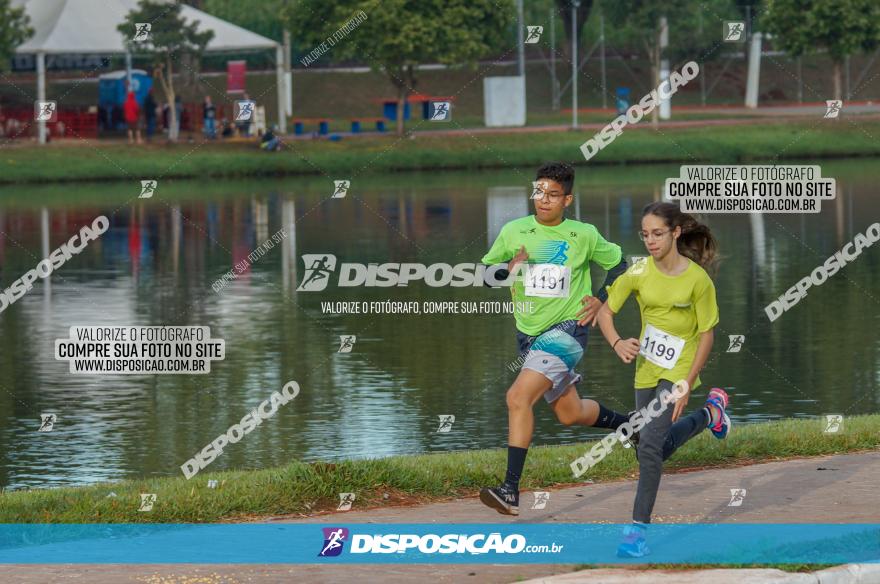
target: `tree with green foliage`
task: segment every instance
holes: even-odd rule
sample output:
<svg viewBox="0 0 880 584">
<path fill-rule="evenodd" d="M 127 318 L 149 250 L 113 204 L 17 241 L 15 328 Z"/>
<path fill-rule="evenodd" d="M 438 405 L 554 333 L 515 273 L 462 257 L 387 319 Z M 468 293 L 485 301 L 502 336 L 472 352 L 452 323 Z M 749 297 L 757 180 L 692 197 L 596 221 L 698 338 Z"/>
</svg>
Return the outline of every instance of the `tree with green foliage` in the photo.
<svg viewBox="0 0 880 584">
<path fill-rule="evenodd" d="M 494 47 L 502 45 L 515 16 L 515 7 L 512 0 L 385 0 L 340 0 L 333 2 L 322 0 L 296 0 L 284 11 L 285 19 L 299 47 L 308 46 L 332 53 L 335 60 L 356 58 L 367 62 L 373 70 L 387 75 L 397 92 L 397 133 L 403 134 L 403 112 L 407 97 L 417 87 L 417 67 L 422 64 L 469 65 L 475 68 L 477 60 L 492 53 Z M 340 39 L 333 36 L 336 32 L 353 18 L 362 20 Z"/>
<path fill-rule="evenodd" d="M 188 22 L 181 14 L 181 5 L 175 2 L 169 3 L 159 0 L 140 0 L 137 7 L 126 15 L 126 20 L 117 27 L 131 52 L 146 54 L 152 58 L 154 77 L 159 79 L 169 107 L 169 140 L 177 141 L 179 127 L 175 109 L 174 63 L 187 53 L 196 59 L 202 54 L 207 44 L 214 36 L 213 30 L 198 32 L 199 21 Z M 151 27 L 148 38 L 144 40 L 134 40 L 138 23 L 149 23 Z"/>
<path fill-rule="evenodd" d="M 846 57 L 858 52 L 874 50 L 880 43 L 880 3 L 875 0 L 768 0 L 766 10 L 761 20 L 766 31 L 773 35 L 773 43 L 794 57 L 826 50 L 833 64 L 834 99 L 842 99 L 841 70 Z"/>
<path fill-rule="evenodd" d="M 23 7 L 12 7 L 9 0 L 0 0 L 0 72 L 8 69 L 10 60 L 16 48 L 32 36 L 34 31 L 30 26 L 30 20 Z"/>
<path fill-rule="evenodd" d="M 653 0 L 614 0 L 602 3 L 605 13 L 614 28 L 613 36 L 644 54 L 650 63 L 651 77 L 651 88 L 656 88 L 660 83 L 660 71 L 662 58 L 670 59 L 671 69 L 678 69 L 680 65 L 690 61 L 704 62 L 716 56 L 722 44 L 723 21 L 736 19 L 736 8 L 730 0 L 667 0 L 660 2 Z M 666 18 L 668 33 L 668 44 L 666 48 L 661 47 L 661 18 Z M 654 108 L 651 114 L 654 126 L 658 124 L 659 108 Z"/>
<path fill-rule="evenodd" d="M 288 2 L 287 0 L 249 0 L 245 3 L 240 0 L 202 0 L 198 2 L 190 0 L 188 3 L 210 14 L 278 42 L 282 42 L 282 24 L 279 18 L 279 13 Z"/>
</svg>

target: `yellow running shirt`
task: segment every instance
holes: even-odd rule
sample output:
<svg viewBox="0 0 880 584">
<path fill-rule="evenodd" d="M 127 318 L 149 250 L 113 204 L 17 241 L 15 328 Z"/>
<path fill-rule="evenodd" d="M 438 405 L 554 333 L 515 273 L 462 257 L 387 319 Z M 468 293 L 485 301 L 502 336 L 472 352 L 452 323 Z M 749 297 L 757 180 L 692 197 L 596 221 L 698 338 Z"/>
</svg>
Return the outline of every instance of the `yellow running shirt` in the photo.
<svg viewBox="0 0 880 584">
<path fill-rule="evenodd" d="M 635 263 L 608 288 L 608 307 L 616 314 L 631 294 L 635 295 L 641 315 L 640 350 L 636 363 L 635 389 L 654 388 L 662 378 L 674 383 L 687 377 L 695 357 L 700 333 L 706 332 L 715 327 L 719 320 L 714 284 L 704 269 L 692 260 L 684 272 L 676 276 L 665 275 L 656 267 L 653 258 L 650 256 Z M 701 384 L 698 376 L 692 390 Z"/>
</svg>

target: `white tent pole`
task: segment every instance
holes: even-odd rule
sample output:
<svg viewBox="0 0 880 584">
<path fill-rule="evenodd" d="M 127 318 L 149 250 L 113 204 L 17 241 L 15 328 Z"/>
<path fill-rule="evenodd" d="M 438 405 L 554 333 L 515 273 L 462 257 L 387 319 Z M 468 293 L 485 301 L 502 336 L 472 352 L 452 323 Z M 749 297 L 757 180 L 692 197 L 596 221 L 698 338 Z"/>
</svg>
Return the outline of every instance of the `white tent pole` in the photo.
<svg viewBox="0 0 880 584">
<path fill-rule="evenodd" d="M 276 79 L 278 106 L 278 130 L 279 134 L 286 134 L 286 111 L 287 107 L 286 88 L 286 81 L 284 67 L 284 50 L 282 45 L 276 45 Z"/>
</svg>

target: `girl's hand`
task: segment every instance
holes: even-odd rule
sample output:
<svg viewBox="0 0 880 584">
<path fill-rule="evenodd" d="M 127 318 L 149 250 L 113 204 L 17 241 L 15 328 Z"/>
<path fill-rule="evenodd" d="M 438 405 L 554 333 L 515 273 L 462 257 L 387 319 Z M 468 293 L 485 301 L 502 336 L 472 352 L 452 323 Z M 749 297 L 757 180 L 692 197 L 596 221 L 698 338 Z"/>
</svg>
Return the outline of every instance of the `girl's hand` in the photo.
<svg viewBox="0 0 880 584">
<path fill-rule="evenodd" d="M 675 404 L 672 416 L 672 422 L 676 422 L 685 409 L 689 399 L 690 393 L 689 388 L 686 393 L 675 402 Z"/>
<path fill-rule="evenodd" d="M 631 363 L 639 353 L 640 343 L 637 339 L 633 338 L 623 339 L 617 341 L 613 349 L 624 363 Z"/>
</svg>

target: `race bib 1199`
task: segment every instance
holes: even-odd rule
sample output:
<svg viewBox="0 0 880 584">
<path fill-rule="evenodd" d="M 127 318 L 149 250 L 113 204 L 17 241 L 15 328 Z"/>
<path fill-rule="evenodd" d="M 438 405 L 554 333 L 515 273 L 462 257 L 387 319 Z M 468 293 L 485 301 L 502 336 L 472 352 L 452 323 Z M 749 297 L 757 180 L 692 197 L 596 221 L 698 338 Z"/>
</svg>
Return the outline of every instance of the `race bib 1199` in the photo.
<svg viewBox="0 0 880 584">
<path fill-rule="evenodd" d="M 666 369 L 670 369 L 674 368 L 683 350 L 685 344 L 685 340 L 665 332 L 656 328 L 650 324 L 646 324 L 644 336 L 643 334 L 639 353 L 649 361 L 657 365 Z"/>
</svg>

